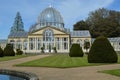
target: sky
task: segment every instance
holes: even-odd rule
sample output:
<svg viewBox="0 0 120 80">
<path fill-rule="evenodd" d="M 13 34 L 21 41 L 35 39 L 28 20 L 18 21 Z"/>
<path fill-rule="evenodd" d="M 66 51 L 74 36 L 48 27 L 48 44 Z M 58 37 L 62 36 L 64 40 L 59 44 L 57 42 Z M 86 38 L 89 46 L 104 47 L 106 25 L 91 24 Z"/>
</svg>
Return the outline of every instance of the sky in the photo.
<svg viewBox="0 0 120 80">
<path fill-rule="evenodd" d="M 22 17 L 22 20 L 24 24 L 24 27 L 25 31 L 29 31 L 30 26 L 37 22 L 38 17 L 42 11 L 51 5 L 53 7 L 57 10 L 59 11 L 62 16 L 64 20 L 65 27 L 68 28 L 73 29 L 73 25 L 77 22 L 81 20 L 85 20 L 90 12 L 103 7 L 108 9 L 113 10 L 120 11 L 120 0 L 0 0 L 0 39 L 7 39 L 10 32 L 10 30 L 14 22 L 15 17 L 17 12 L 19 11 Z"/>
</svg>

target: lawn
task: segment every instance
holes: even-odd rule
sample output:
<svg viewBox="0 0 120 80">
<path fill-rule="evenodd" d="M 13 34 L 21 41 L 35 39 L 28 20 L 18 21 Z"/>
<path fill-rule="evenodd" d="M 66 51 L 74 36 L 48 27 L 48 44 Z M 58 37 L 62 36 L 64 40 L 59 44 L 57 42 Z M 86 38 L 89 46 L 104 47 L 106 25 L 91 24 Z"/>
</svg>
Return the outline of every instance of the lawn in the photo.
<svg viewBox="0 0 120 80">
<path fill-rule="evenodd" d="M 54 55 L 47 57 L 32 61 L 20 64 L 15 65 L 18 66 L 24 66 L 39 67 L 49 67 L 62 68 L 66 68 L 77 67 L 88 66 L 101 65 L 99 64 L 92 64 L 91 62 L 91 64 L 87 62 L 87 56 L 81 57 L 74 57 L 72 58 L 68 56 L 70 55 L 66 54 L 57 54 L 55 55 Z"/>
<path fill-rule="evenodd" d="M 113 75 L 118 76 L 120 77 L 120 69 L 117 69 L 113 70 L 109 70 L 101 71 L 101 72 Z"/>
<path fill-rule="evenodd" d="M 25 57 L 27 57 L 27 55 L 19 55 L 15 56 L 10 56 L 0 57 L 0 62 L 3 61 L 5 61 L 17 59 Z"/>
<path fill-rule="evenodd" d="M 120 69 L 117 69 L 113 70 L 109 70 L 99 71 L 101 72 L 113 75 L 118 76 L 120 77 Z M 119 51 L 118 58 L 118 62 L 120 65 L 120 53 Z"/>
</svg>

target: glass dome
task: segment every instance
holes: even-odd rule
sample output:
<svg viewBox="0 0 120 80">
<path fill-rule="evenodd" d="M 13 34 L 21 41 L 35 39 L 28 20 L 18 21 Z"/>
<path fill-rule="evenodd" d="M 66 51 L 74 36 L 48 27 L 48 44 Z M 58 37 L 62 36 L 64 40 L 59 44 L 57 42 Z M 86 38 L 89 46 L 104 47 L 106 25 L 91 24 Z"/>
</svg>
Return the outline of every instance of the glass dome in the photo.
<svg viewBox="0 0 120 80">
<path fill-rule="evenodd" d="M 62 16 L 61 17 L 60 12 L 58 12 L 55 8 L 51 7 L 49 7 L 47 8 L 41 12 L 40 16 L 38 18 L 38 24 L 39 22 L 41 27 L 44 26 L 42 27 L 47 26 L 51 26 L 61 28 L 65 27 L 64 26 L 64 22 Z"/>
<path fill-rule="evenodd" d="M 39 16 L 38 17 L 38 22 L 31 26 L 29 30 L 29 32 L 32 32 L 39 29 L 43 27 L 50 26 L 57 28 L 61 30 L 65 30 L 64 26 L 64 22 L 62 17 L 59 11 L 58 12 L 55 8 L 51 7 L 49 7 L 47 8 L 41 12 Z"/>
</svg>

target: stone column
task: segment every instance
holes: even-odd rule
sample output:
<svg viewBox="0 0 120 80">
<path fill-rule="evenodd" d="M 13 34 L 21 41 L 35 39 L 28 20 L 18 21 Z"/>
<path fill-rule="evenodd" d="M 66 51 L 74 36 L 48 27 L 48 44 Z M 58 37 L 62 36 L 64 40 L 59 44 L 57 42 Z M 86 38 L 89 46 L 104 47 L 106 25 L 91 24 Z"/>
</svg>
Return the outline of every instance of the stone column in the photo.
<svg viewBox="0 0 120 80">
<path fill-rule="evenodd" d="M 24 50 L 24 40 L 21 40 L 22 46 L 22 50 Z"/>
<path fill-rule="evenodd" d="M 63 42 L 62 40 L 63 40 L 62 36 L 60 39 L 60 50 L 64 51 L 63 50 L 63 44 L 62 46 Z"/>
<path fill-rule="evenodd" d="M 68 51 L 69 53 L 70 45 L 70 37 L 66 37 L 68 38 L 68 43 L 67 41 L 68 45 Z"/>
<path fill-rule="evenodd" d="M 36 47 L 36 42 L 37 40 L 35 36 L 34 41 L 35 50 L 37 50 Z"/>
<path fill-rule="evenodd" d="M 27 51 L 29 51 L 29 37 L 27 40 Z"/>
</svg>

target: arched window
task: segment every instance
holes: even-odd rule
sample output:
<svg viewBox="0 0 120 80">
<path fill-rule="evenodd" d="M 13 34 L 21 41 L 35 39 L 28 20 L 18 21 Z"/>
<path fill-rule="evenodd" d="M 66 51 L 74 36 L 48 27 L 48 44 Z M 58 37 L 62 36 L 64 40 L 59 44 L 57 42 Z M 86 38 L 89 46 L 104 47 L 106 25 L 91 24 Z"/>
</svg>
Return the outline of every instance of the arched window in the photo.
<svg viewBox="0 0 120 80">
<path fill-rule="evenodd" d="M 83 44 L 83 43 L 81 39 L 78 39 L 77 41 L 78 45 L 79 43 L 82 48 Z"/>
<path fill-rule="evenodd" d="M 43 42 L 44 46 L 43 46 L 46 51 L 46 52 L 51 52 L 51 51 L 54 46 L 54 34 L 52 30 L 50 29 L 48 29 L 44 31 L 43 34 Z M 49 50 L 50 51 L 48 51 L 48 50 Z"/>
<path fill-rule="evenodd" d="M 89 40 L 87 39 L 85 39 L 84 42 L 89 42 Z"/>
<path fill-rule="evenodd" d="M 54 41 L 54 35 L 52 30 L 48 29 L 44 31 L 43 36 L 43 41 Z"/>
</svg>

